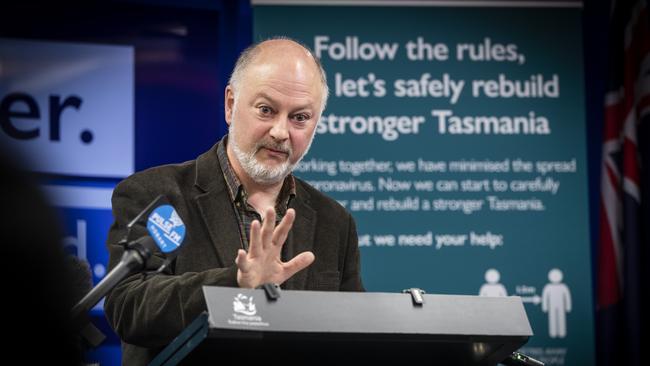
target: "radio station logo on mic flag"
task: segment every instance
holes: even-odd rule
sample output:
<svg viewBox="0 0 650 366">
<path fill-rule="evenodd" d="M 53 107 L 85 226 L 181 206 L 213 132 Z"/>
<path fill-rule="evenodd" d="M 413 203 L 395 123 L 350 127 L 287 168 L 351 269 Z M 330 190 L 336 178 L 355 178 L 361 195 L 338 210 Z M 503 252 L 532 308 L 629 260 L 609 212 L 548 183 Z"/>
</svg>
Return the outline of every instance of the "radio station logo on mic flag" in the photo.
<svg viewBox="0 0 650 366">
<path fill-rule="evenodd" d="M 182 220 L 175 210 L 171 205 L 166 204 L 155 208 L 148 216 L 147 224 L 147 228 L 150 234 L 162 252 L 166 254 L 173 252 L 180 247 L 184 239 L 186 229 Z"/>
</svg>

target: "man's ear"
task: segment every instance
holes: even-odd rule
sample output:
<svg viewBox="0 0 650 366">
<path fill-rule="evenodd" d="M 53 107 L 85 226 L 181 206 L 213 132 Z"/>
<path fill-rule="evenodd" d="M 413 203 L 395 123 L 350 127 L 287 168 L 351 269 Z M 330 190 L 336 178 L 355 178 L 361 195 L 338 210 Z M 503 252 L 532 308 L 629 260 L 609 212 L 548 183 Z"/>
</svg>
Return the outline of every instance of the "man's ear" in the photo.
<svg viewBox="0 0 650 366">
<path fill-rule="evenodd" d="M 230 126 L 232 121 L 233 108 L 234 104 L 234 92 L 232 87 L 230 84 L 226 86 L 224 96 L 224 107 L 225 119 L 228 126 Z"/>
</svg>

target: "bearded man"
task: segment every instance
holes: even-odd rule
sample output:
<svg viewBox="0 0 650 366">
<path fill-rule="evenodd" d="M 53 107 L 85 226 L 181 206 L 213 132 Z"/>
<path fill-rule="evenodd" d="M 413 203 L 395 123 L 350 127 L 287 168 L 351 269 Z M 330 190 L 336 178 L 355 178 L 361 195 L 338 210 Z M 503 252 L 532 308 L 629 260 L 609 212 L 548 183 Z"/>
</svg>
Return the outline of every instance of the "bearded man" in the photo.
<svg viewBox="0 0 650 366">
<path fill-rule="evenodd" d="M 114 220 L 106 243 L 110 254 L 109 267 L 113 268 L 120 260 L 124 248 L 117 243 L 125 235 L 128 223 L 156 197 L 163 193 L 187 224 L 184 244 L 174 262 L 162 273 L 143 280 L 139 275 L 130 276 L 106 297 L 105 314 L 121 339 L 124 365 L 145 365 L 167 344 L 206 308 L 201 286 L 208 285 L 254 288 L 265 283 L 276 283 L 286 290 L 363 291 L 356 229 L 353 218 L 339 204 L 291 174 L 293 168 L 308 151 L 314 137 L 316 126 L 325 107 L 328 95 L 325 73 L 318 60 L 308 48 L 288 39 L 272 39 L 255 45 L 244 51 L 237 62 L 225 92 L 225 117 L 230 132 L 210 150 L 189 162 L 152 168 L 130 176 L 116 187 L 112 200 Z M 163 256 L 157 252 L 146 264 L 152 271 L 162 264 Z M 147 235 L 145 226 L 137 226 L 131 230 L 135 238 Z"/>
</svg>

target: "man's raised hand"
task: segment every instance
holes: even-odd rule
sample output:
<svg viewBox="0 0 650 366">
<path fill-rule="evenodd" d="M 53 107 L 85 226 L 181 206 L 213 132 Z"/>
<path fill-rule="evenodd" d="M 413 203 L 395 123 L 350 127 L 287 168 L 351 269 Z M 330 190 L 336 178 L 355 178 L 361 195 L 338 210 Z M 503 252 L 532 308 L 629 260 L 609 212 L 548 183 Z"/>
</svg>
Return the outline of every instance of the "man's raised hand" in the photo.
<svg viewBox="0 0 650 366">
<path fill-rule="evenodd" d="M 308 251 L 299 254 L 287 262 L 282 262 L 281 257 L 282 248 L 295 219 L 295 209 L 289 209 L 279 224 L 275 226 L 276 215 L 274 208 L 268 208 L 265 212 L 263 223 L 260 228 L 260 222 L 256 220 L 251 223 L 249 250 L 247 254 L 246 250 L 240 249 L 235 261 L 238 267 L 237 280 L 239 287 L 250 288 L 255 288 L 265 283 L 281 284 L 301 270 L 309 266 L 315 259 L 313 253 Z"/>
</svg>

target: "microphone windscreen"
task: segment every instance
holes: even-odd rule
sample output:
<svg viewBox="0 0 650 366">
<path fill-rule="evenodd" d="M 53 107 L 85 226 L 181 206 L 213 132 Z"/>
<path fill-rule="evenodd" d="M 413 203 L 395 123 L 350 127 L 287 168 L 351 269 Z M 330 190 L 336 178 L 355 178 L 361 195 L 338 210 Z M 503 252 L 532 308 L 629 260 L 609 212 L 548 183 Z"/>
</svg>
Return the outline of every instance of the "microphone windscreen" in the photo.
<svg viewBox="0 0 650 366">
<path fill-rule="evenodd" d="M 150 255 L 155 251 L 158 246 L 157 245 L 153 238 L 147 235 L 140 238 L 136 240 L 136 242 L 146 249 Z"/>
<path fill-rule="evenodd" d="M 77 257 L 76 256 L 68 255 L 66 259 L 68 268 L 70 275 L 70 286 L 72 291 L 74 303 L 76 303 L 88 293 L 93 288 L 92 274 L 88 262 Z"/>
</svg>

